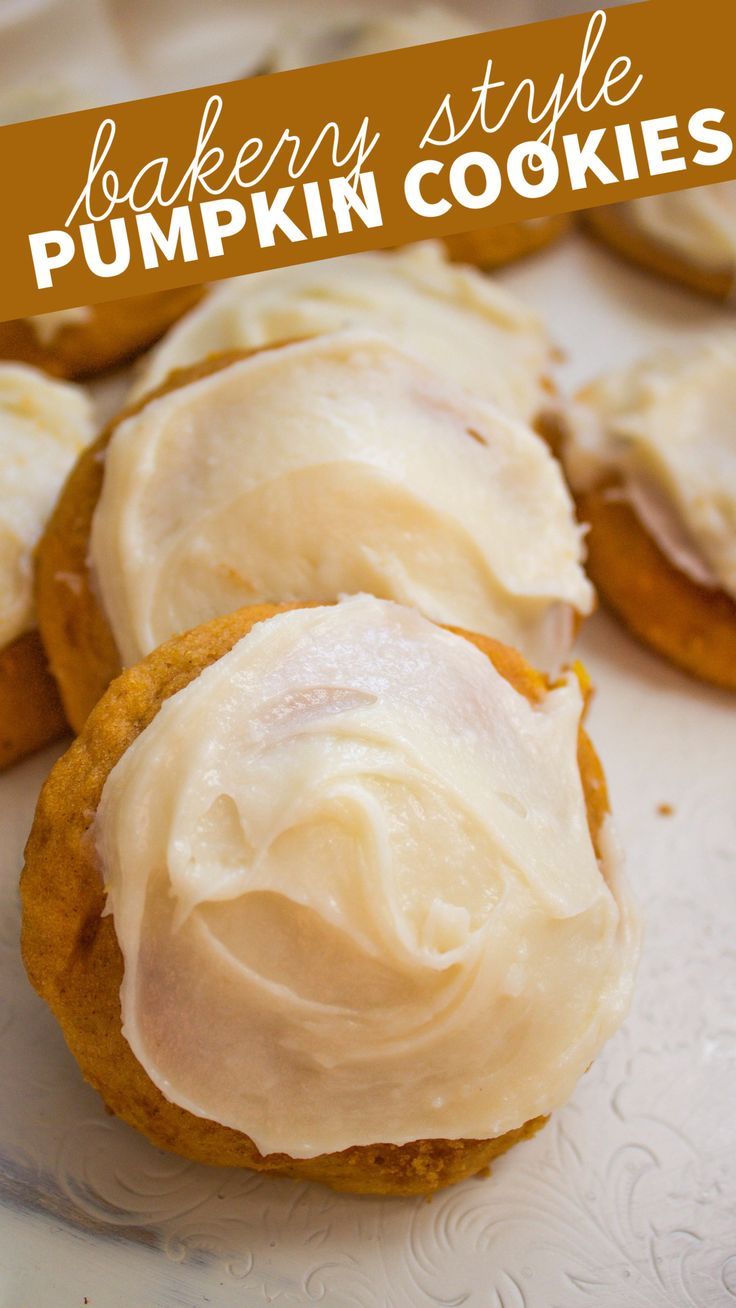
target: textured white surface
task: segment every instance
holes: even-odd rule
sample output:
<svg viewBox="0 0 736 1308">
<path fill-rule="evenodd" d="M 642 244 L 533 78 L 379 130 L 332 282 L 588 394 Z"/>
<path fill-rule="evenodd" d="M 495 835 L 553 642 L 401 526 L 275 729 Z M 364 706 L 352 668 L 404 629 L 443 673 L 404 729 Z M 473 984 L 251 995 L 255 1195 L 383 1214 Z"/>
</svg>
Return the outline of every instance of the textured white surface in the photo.
<svg viewBox="0 0 736 1308">
<path fill-rule="evenodd" d="M 50 753 L 20 767 L 0 782 L 0 1297 L 3 1308 L 78 1308 L 86 1295 L 91 1308 L 280 1305 L 332 1304 L 344 1308 L 414 1308 L 421 1304 L 486 1308 L 729 1308 L 736 1296 L 736 700 L 691 682 L 639 648 L 603 614 L 587 625 L 580 649 L 599 687 L 591 729 L 607 768 L 630 873 L 648 920 L 644 954 L 633 1014 L 579 1086 L 572 1102 L 535 1138 L 499 1161 L 492 1175 L 441 1194 L 432 1203 L 340 1197 L 318 1187 L 203 1168 L 160 1153 L 104 1113 L 94 1093 L 85 1087 L 53 1021 L 24 979 L 18 954 L 16 877 L 38 787 L 53 757 Z M 717 326 L 722 311 L 646 279 L 578 240 L 504 275 L 504 279 L 551 316 L 557 338 L 570 355 L 563 371 L 572 383 L 657 345 Z M 657 814 L 660 803 L 673 805 L 672 817 Z"/>
</svg>

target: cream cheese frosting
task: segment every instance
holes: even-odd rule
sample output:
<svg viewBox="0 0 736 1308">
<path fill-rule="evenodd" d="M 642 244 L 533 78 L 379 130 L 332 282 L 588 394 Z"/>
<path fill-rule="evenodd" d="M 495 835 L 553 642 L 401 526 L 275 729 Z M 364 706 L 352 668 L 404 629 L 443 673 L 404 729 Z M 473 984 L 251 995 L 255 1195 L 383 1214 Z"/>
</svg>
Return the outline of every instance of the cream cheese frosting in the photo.
<svg viewBox="0 0 736 1308">
<path fill-rule="evenodd" d="M 724 332 L 687 353 L 662 353 L 606 378 L 586 389 L 566 447 L 565 461 L 574 489 L 585 489 L 613 474 L 620 487 L 611 493 L 627 496 L 644 525 L 673 564 L 701 585 L 719 588 L 736 598 L 736 333 Z"/>
<path fill-rule="evenodd" d="M 521 418 L 532 421 L 549 401 L 545 380 L 550 368 L 550 345 L 540 321 L 531 311 L 478 271 L 451 264 L 439 243 L 425 243 L 397 253 L 366 253 L 328 261 L 262 272 L 231 280 L 214 290 L 168 334 L 147 360 L 135 391 L 138 396 L 160 384 L 171 372 L 217 352 L 260 347 L 350 328 L 376 329 L 421 356 L 446 376 Z"/>
<path fill-rule="evenodd" d="M 671 249 L 688 262 L 711 271 L 736 271 L 736 182 L 726 182 L 677 192 L 641 198 L 621 206 L 626 219 L 657 243 Z"/>
<path fill-rule="evenodd" d="M 557 668 L 570 649 L 574 612 L 587 613 L 594 595 L 581 567 L 582 541 L 561 471 L 543 441 L 531 429 L 440 378 L 388 340 L 372 333 L 344 332 L 262 352 L 153 400 L 117 427 L 108 448 L 102 492 L 93 517 L 90 552 L 92 574 L 123 661 L 131 665 L 172 634 L 239 607 L 258 602 L 332 601 L 342 594 L 366 591 L 417 607 L 433 619 L 499 637 L 524 651 L 537 665 Z"/>
<path fill-rule="evenodd" d="M 0 363 L 0 649 L 34 626 L 33 585 L 33 550 L 45 526 L 63 482 L 81 449 L 93 437 L 92 407 L 82 391 L 69 384 L 55 381 L 28 367 Z"/>
<path fill-rule="evenodd" d="M 361 595 L 329 608 L 290 611 L 257 625 L 233 649 L 163 705 L 107 777 L 96 819 L 96 844 L 124 966 L 121 1000 L 124 1037 L 149 1076 L 171 1103 L 250 1135 L 261 1153 L 284 1152 L 298 1158 L 380 1141 L 399 1144 L 420 1138 L 493 1138 L 559 1106 L 626 1013 L 638 949 L 637 921 L 612 865 L 610 837 L 602 868 L 593 850 L 577 758 L 582 693 L 572 676 L 534 706 L 512 688 L 478 649 L 401 606 Z"/>
</svg>

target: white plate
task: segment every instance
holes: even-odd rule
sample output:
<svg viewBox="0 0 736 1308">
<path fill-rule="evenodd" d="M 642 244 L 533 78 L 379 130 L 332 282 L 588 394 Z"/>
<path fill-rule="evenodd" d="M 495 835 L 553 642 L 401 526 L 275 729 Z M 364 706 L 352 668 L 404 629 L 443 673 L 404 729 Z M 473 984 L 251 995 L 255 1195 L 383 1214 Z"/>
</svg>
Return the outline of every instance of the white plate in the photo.
<svg viewBox="0 0 736 1308">
<path fill-rule="evenodd" d="M 586 627 L 580 650 L 599 688 L 592 715 L 592 733 L 606 765 L 630 871 L 648 922 L 644 954 L 633 1015 L 581 1083 L 571 1103 L 537 1136 L 498 1162 L 490 1178 L 472 1180 L 427 1202 L 341 1197 L 320 1187 L 200 1167 L 159 1152 L 107 1114 L 80 1076 L 51 1017 L 26 982 L 18 956 L 16 878 L 37 790 L 54 756 L 51 752 L 18 768 L 0 782 L 0 1058 L 0 1304 L 10 1308 L 173 1308 L 212 1303 L 222 1308 L 322 1304 L 368 1308 L 467 1305 L 473 1308 L 726 1308 L 736 1302 L 736 707 L 733 698 L 697 686 L 639 648 L 601 614 Z M 504 280 L 546 311 L 569 358 L 564 370 L 572 383 L 654 345 L 731 322 L 726 313 L 629 270 L 579 239 L 504 275 Z M 658 814 L 659 804 L 672 805 L 672 816 Z"/>
</svg>

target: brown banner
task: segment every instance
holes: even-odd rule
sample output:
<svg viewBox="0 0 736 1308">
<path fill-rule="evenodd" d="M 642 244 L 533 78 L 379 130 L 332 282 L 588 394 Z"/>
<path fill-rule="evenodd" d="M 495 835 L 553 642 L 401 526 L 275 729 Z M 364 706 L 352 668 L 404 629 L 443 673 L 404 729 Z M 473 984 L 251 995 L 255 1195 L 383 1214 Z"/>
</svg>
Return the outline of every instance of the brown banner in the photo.
<svg viewBox="0 0 736 1308">
<path fill-rule="evenodd" d="M 731 0 L 704 0 L 695 11 L 682 0 L 646 0 L 614 9 L 94 110 L 0 128 L 0 160 L 5 184 L 0 223 L 3 274 L 0 286 L 0 320 L 193 284 L 262 269 L 528 219 L 736 177 L 736 81 L 733 72 L 736 7 Z"/>
</svg>

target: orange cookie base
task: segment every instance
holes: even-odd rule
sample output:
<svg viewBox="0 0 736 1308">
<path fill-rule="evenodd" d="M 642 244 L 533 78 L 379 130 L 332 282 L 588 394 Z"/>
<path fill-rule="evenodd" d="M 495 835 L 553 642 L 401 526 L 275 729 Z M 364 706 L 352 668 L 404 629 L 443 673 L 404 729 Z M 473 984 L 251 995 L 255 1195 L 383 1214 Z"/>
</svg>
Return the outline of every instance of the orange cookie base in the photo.
<svg viewBox="0 0 736 1308">
<path fill-rule="evenodd" d="M 62 326 L 49 342 L 44 343 L 39 337 L 30 321 L 22 319 L 0 323 L 0 359 L 30 364 L 61 378 L 80 379 L 93 376 L 133 358 L 161 337 L 170 325 L 196 304 L 203 294 L 201 286 L 162 292 L 91 306 L 86 319 Z"/>
<path fill-rule="evenodd" d="M 49 672 L 46 657 L 38 631 L 30 631 L 0 650 L 0 770 L 5 769 L 21 759 L 64 735 L 68 728 L 56 685 Z"/>
<path fill-rule="evenodd" d="M 225 653 L 257 623 L 281 610 L 265 605 L 213 621 L 165 644 L 114 682 L 91 715 L 80 737 L 54 768 L 42 792 L 27 849 L 21 888 L 23 904 L 22 953 L 32 984 L 51 1007 L 87 1080 L 99 1091 L 110 1110 L 143 1132 L 156 1145 L 210 1165 L 237 1166 L 323 1182 L 335 1188 L 356 1192 L 404 1195 L 430 1192 L 474 1174 L 517 1141 L 534 1133 L 545 1121 L 540 1117 L 495 1140 L 424 1140 L 401 1146 L 382 1144 L 358 1147 L 302 1161 L 281 1153 L 263 1157 L 246 1135 L 194 1115 L 168 1101 L 151 1081 L 122 1036 L 119 994 L 124 966 L 111 917 L 103 917 L 104 891 L 89 832 L 108 773 L 164 702 Z M 513 685 L 534 702 L 544 697 L 547 683 L 517 653 L 487 638 L 467 636 Z M 581 728 L 579 758 L 594 844 L 608 808 L 605 780 L 593 748 Z"/>
<path fill-rule="evenodd" d="M 544 248 L 559 238 L 570 229 L 571 221 L 568 215 L 555 215 L 533 223 L 513 223 L 472 232 L 457 234 L 443 239 L 451 260 L 472 264 L 484 269 L 496 268 L 515 261 Z"/>
<path fill-rule="evenodd" d="M 736 280 L 732 274 L 709 270 L 688 261 L 669 248 L 653 240 L 625 218 L 617 206 L 589 210 L 584 216 L 585 223 L 594 234 L 609 246 L 632 262 L 644 267 L 653 273 L 682 284 L 704 295 L 721 300 L 730 298 L 736 288 Z"/>
<path fill-rule="evenodd" d="M 711 590 L 695 583 L 668 561 L 628 503 L 615 496 L 615 487 L 601 487 L 577 497 L 579 516 L 589 524 L 587 570 L 603 599 L 641 641 L 696 678 L 726 689 L 736 690 L 736 602 L 724 592 Z"/>
</svg>

